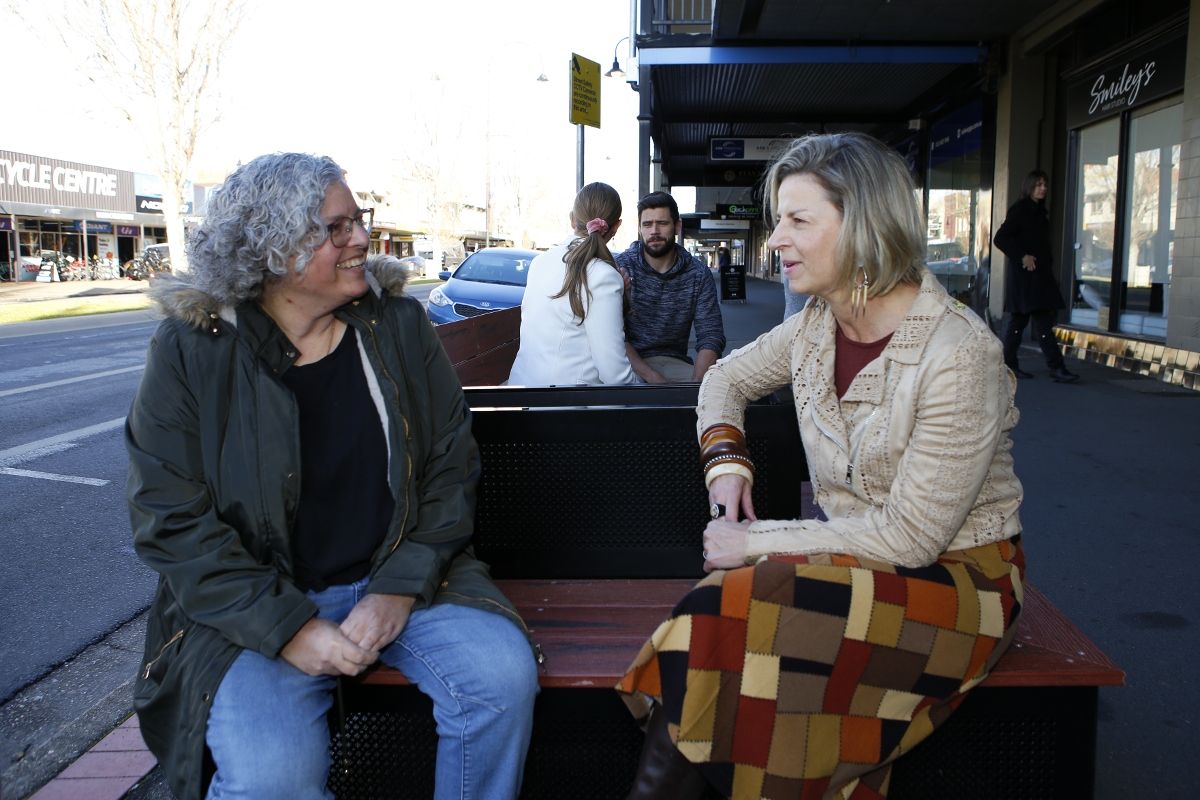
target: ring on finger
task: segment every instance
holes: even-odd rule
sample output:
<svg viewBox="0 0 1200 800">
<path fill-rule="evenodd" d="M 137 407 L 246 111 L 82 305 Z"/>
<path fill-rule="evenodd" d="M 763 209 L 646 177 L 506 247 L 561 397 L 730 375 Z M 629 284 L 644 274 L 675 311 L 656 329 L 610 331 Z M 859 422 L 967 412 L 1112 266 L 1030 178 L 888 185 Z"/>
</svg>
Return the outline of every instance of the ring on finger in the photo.
<svg viewBox="0 0 1200 800">
<path fill-rule="evenodd" d="M 713 502 L 710 506 L 710 515 L 712 519 L 717 519 L 717 518 L 725 515 L 726 511 L 725 505 Z"/>
</svg>

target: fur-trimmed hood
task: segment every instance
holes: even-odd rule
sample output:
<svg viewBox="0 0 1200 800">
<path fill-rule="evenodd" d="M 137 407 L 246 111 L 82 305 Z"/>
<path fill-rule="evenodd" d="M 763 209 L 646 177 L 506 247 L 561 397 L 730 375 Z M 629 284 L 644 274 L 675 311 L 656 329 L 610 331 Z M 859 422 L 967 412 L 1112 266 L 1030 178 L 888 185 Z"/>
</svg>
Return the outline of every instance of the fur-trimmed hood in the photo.
<svg viewBox="0 0 1200 800">
<path fill-rule="evenodd" d="M 234 323 L 236 318 L 232 306 L 222 304 L 212 296 L 194 285 L 186 272 L 180 275 L 164 274 L 155 278 L 147 293 L 164 316 L 178 319 L 195 328 L 203 328 L 215 316 Z M 366 279 L 371 291 L 378 297 L 385 292 L 393 296 L 401 295 L 408 279 L 407 273 L 397 258 L 389 255 L 370 255 L 366 261 Z"/>
</svg>

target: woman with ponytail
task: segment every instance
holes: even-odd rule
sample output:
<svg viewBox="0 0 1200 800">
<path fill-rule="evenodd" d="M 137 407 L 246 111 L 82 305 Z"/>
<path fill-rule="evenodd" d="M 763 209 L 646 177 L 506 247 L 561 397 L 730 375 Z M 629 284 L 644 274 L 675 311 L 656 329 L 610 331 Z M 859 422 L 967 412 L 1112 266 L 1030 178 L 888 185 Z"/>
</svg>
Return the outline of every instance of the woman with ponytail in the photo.
<svg viewBox="0 0 1200 800">
<path fill-rule="evenodd" d="M 622 205 L 617 191 L 607 184 L 597 182 L 586 186 L 577 194 L 570 218 L 575 237 L 570 243 L 558 245 L 533 259 L 523 300 L 520 347 L 509 377 L 508 384 L 535 386 L 588 384 L 622 384 L 638 382 L 626 354 L 623 309 L 624 282 L 606 245 L 619 228 Z"/>
</svg>

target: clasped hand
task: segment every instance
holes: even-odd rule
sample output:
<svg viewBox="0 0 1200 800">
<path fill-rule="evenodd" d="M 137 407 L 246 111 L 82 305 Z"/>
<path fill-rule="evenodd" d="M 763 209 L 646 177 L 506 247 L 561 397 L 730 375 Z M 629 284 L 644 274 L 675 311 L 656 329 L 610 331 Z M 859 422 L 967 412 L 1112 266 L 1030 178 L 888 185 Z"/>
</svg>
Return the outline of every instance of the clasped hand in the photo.
<svg viewBox="0 0 1200 800">
<path fill-rule="evenodd" d="M 703 539 L 704 569 L 708 571 L 744 566 L 749 524 L 756 519 L 751 496 L 751 487 L 745 479 L 738 475 L 728 474 L 715 478 L 709 488 L 709 502 L 725 507 L 725 514 L 712 520 L 706 527 Z"/>
<path fill-rule="evenodd" d="M 280 656 L 308 675 L 357 675 L 376 661 L 381 650 L 395 639 L 405 627 L 415 599 L 407 595 L 368 594 L 359 601 L 340 625 L 317 618 L 310 619 L 283 648 Z"/>
</svg>

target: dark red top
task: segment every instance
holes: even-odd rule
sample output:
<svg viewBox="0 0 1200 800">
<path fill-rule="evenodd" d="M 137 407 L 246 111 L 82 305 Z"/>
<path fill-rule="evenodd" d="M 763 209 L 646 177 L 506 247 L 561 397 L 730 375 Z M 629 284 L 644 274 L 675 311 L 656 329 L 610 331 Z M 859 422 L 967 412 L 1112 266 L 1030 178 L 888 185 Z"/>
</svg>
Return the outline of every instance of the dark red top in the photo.
<svg viewBox="0 0 1200 800">
<path fill-rule="evenodd" d="M 835 385 L 838 398 L 842 398 L 853 380 L 863 367 L 879 356 L 892 337 L 892 333 L 874 342 L 866 343 L 855 342 L 846 336 L 840 326 L 836 326 L 835 357 Z"/>
</svg>

